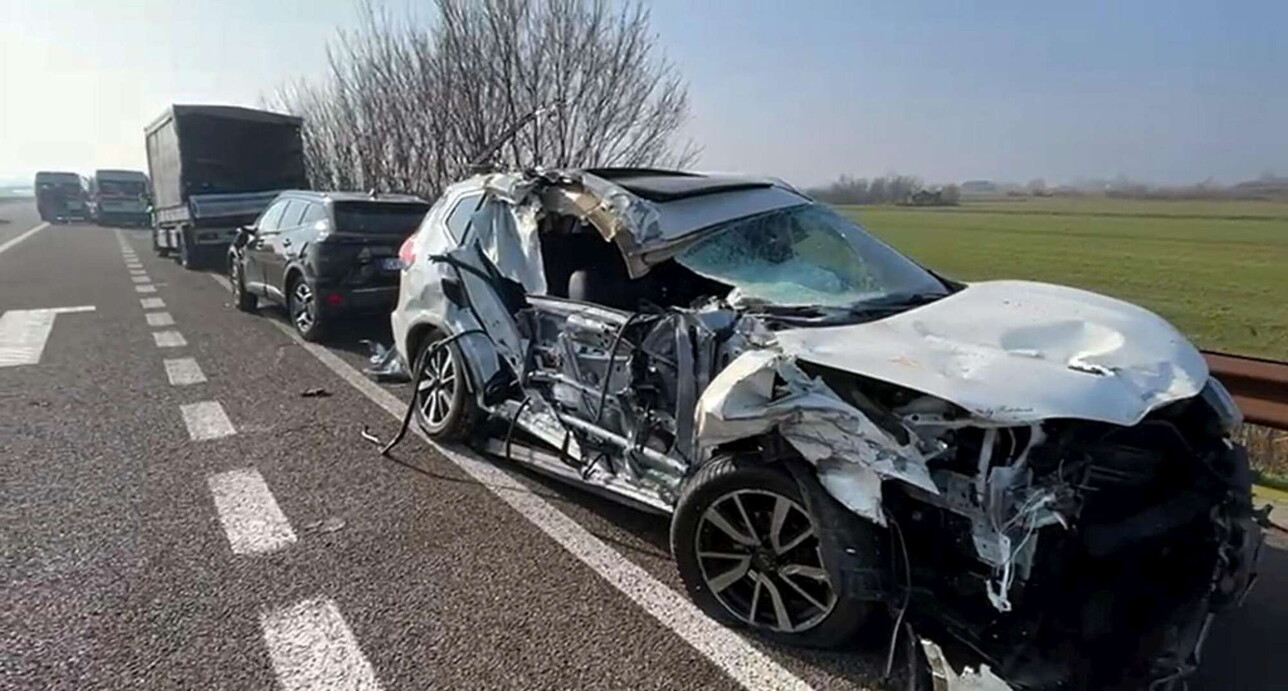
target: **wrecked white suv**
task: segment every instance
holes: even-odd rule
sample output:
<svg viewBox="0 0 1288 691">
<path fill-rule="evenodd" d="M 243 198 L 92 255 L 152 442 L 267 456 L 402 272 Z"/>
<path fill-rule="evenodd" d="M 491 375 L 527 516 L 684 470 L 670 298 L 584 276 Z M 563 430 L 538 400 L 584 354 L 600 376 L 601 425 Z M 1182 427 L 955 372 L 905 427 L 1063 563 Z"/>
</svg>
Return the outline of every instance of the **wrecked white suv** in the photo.
<svg viewBox="0 0 1288 691">
<path fill-rule="evenodd" d="M 400 253 L 405 266 L 393 324 L 396 346 L 415 373 L 414 415 L 425 432 L 439 440 L 468 440 L 482 449 L 635 506 L 672 515 L 671 546 L 688 593 L 708 615 L 784 643 L 836 647 L 882 616 L 940 678 L 955 680 L 962 664 L 972 688 L 1069 689 L 1166 688 L 1192 671 L 1213 613 L 1240 600 L 1252 583 L 1262 519 L 1252 510 L 1247 456 L 1228 436 L 1241 414 L 1193 346 L 1163 319 L 1139 307 L 1081 290 L 1014 280 L 961 285 L 935 275 L 866 233 L 861 227 L 779 181 L 633 168 L 482 175 L 450 187 Z"/>
</svg>

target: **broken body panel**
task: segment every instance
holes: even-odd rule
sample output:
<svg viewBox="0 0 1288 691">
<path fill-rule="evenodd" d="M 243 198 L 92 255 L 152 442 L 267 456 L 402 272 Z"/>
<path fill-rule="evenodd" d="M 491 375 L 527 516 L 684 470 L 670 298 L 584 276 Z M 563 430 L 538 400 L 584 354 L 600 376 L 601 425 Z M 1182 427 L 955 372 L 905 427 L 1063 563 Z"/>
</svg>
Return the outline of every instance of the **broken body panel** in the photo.
<svg viewBox="0 0 1288 691">
<path fill-rule="evenodd" d="M 558 255 L 543 245 L 589 230 L 618 248 L 631 285 L 657 273 L 730 218 L 762 218 L 813 203 L 784 185 L 755 180 L 657 204 L 597 174 L 573 172 L 478 177 L 447 192 L 448 199 L 481 189 L 485 194 L 464 239 L 442 233 L 444 204 L 430 212 L 415 243 L 424 264 L 405 274 L 394 326 L 398 348 L 410 361 L 426 332 L 459 335 L 474 400 L 488 416 L 486 449 L 643 508 L 667 512 L 694 471 L 718 453 L 747 453 L 812 466 L 822 487 L 858 519 L 888 529 L 908 555 L 903 574 L 892 572 L 866 595 L 893 605 L 908 601 L 913 623 L 961 642 L 979 662 L 1018 688 L 1099 688 L 1183 676 L 1193 669 L 1211 612 L 1239 599 L 1250 585 L 1261 534 L 1249 503 L 1247 459 L 1225 436 L 1238 415 L 1193 346 L 1160 317 L 1132 305 L 1081 290 L 1006 280 L 945 288 L 927 304 L 886 312 L 841 314 L 823 310 L 804 319 L 755 308 L 755 284 L 694 300 L 676 285 L 650 287 L 643 312 L 570 299 L 559 294 Z M 692 270 L 680 284 L 723 278 L 718 272 Z M 865 235 L 868 251 L 894 252 Z"/>
</svg>

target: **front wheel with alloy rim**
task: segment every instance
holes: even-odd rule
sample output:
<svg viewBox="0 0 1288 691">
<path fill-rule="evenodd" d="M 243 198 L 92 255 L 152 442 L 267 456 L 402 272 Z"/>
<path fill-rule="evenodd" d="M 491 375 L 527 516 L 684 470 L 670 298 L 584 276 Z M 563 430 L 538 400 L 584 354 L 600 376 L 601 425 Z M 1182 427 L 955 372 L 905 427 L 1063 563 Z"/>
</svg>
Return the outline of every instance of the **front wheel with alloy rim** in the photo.
<svg viewBox="0 0 1288 691">
<path fill-rule="evenodd" d="M 730 626 L 750 628 L 769 639 L 789 645 L 822 648 L 836 647 L 852 640 L 867 619 L 873 605 L 837 591 L 826 567 L 817 523 L 797 481 L 780 466 L 724 455 L 707 462 L 689 479 L 677 503 L 671 526 L 671 547 L 688 594 L 706 614 Z"/>
<path fill-rule="evenodd" d="M 465 379 L 467 375 L 462 354 L 455 342 L 443 342 L 436 334 L 425 339 L 421 351 L 416 355 L 415 362 L 420 371 L 415 394 L 415 413 L 418 424 L 429 437 L 439 441 L 454 441 L 462 439 L 469 434 L 476 415 L 476 405 L 471 395 Z"/>
<path fill-rule="evenodd" d="M 247 292 L 241 262 L 239 258 L 232 256 L 229 263 L 229 280 L 233 296 L 234 305 L 239 310 L 245 312 L 254 312 L 258 306 L 258 297 Z"/>
<path fill-rule="evenodd" d="M 288 289 L 288 310 L 293 324 L 300 335 L 306 340 L 316 342 L 323 338 L 325 331 L 325 325 L 313 286 L 305 279 L 301 277 L 293 279 Z"/>
</svg>

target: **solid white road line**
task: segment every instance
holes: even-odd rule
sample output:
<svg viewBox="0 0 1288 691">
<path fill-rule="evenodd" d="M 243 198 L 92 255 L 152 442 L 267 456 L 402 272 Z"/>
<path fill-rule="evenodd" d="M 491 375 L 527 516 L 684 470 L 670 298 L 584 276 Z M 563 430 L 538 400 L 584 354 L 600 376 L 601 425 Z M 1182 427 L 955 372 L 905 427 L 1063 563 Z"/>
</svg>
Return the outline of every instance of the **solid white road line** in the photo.
<svg viewBox="0 0 1288 691">
<path fill-rule="evenodd" d="M 155 285 L 136 285 L 134 290 L 138 293 L 155 293 L 157 289 Z"/>
<path fill-rule="evenodd" d="M 164 364 L 169 383 L 174 386 L 189 385 L 206 382 L 207 379 L 194 358 L 181 358 L 179 359 L 165 359 Z"/>
<path fill-rule="evenodd" d="M 143 298 L 139 300 L 143 309 L 155 309 L 164 308 L 165 306 L 163 299 L 154 297 L 152 298 Z"/>
<path fill-rule="evenodd" d="M 236 431 L 221 405 L 215 401 L 205 401 L 197 403 L 181 405 L 181 412 L 190 437 L 194 441 L 200 441 L 219 438 L 234 435 Z"/>
<path fill-rule="evenodd" d="M 260 554 L 276 551 L 296 542 L 296 536 L 260 473 L 254 467 L 221 473 L 208 477 L 208 483 L 220 520 L 234 554 Z"/>
<path fill-rule="evenodd" d="M 40 231 L 50 226 L 48 222 L 43 222 L 12 239 L 0 245 L 0 253 L 4 252 Z"/>
<path fill-rule="evenodd" d="M 56 316 L 62 314 L 95 311 L 95 306 L 79 306 L 73 307 L 27 310 L 9 310 L 0 316 L 0 367 L 6 367 L 38 364 L 53 327 Z"/>
<path fill-rule="evenodd" d="M 171 314 L 167 312 L 153 312 L 144 314 L 149 327 L 154 327 L 173 326 L 175 322 Z"/>
<path fill-rule="evenodd" d="M 164 331 L 152 332 L 153 337 L 157 347 L 183 347 L 187 345 L 186 340 L 180 332 L 172 330 Z"/>
<path fill-rule="evenodd" d="M 477 455 L 439 446 L 413 426 L 413 432 L 458 466 L 660 622 L 688 643 L 737 682 L 748 689 L 780 689 L 807 690 L 811 688 L 806 682 L 757 649 L 738 634 L 707 617 L 691 602 L 618 553 L 586 529 L 499 468 Z M 272 324 L 334 372 L 400 422 L 407 405 L 365 377 L 357 370 L 323 347 L 305 341 L 287 325 L 270 320 Z M 211 275 L 221 285 L 228 285 L 225 277 Z"/>
<path fill-rule="evenodd" d="M 336 604 L 331 600 L 317 599 L 262 613 L 260 619 L 264 637 L 279 682 L 286 691 L 312 691 L 322 689 L 343 689 L 347 691 L 378 691 L 381 687 L 370 664 L 362 652 Z"/>
</svg>

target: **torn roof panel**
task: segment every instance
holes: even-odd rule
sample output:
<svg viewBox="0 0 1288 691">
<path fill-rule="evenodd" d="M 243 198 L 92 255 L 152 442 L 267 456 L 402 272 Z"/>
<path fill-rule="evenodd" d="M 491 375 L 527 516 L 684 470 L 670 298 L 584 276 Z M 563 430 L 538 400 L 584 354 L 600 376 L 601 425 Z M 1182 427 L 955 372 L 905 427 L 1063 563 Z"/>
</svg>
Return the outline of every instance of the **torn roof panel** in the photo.
<svg viewBox="0 0 1288 691">
<path fill-rule="evenodd" d="M 1022 424 L 1062 416 L 1131 426 L 1160 405 L 1198 395 L 1208 378 L 1207 365 L 1198 351 L 1169 323 L 1144 308 L 1082 290 L 1026 281 L 979 282 L 938 301 L 874 322 L 831 327 L 789 329 L 776 334 L 784 352 L 810 362 L 897 384 L 953 402 L 981 419 L 1007 424 Z"/>
</svg>

